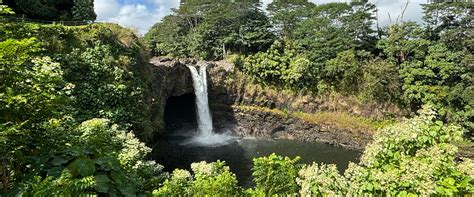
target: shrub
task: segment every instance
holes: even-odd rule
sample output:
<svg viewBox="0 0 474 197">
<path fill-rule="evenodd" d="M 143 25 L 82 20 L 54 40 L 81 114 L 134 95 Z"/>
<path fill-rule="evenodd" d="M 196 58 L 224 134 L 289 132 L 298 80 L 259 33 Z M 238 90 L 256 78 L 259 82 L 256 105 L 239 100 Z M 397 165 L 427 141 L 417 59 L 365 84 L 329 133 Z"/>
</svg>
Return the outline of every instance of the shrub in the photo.
<svg viewBox="0 0 474 197">
<path fill-rule="evenodd" d="M 167 179 L 163 184 L 163 186 L 158 189 L 153 191 L 153 195 L 156 196 L 186 196 L 190 195 L 190 191 L 191 182 L 193 178 L 189 171 L 179 169 L 175 169 L 172 174 L 171 178 Z"/>
<path fill-rule="evenodd" d="M 230 171 L 228 166 L 225 166 L 225 162 L 218 161 L 213 163 L 202 162 L 190 164 L 194 174 L 194 180 L 192 186 L 192 190 L 195 195 L 202 196 L 232 196 L 236 195 L 240 192 L 237 186 L 237 180 L 235 175 Z"/>
<path fill-rule="evenodd" d="M 286 157 L 279 156 L 275 154 L 272 154 L 267 157 L 254 158 L 253 162 L 254 164 L 252 170 L 253 180 L 256 185 L 256 189 L 260 190 L 269 195 L 274 194 L 295 194 L 298 190 L 298 186 L 296 182 L 296 179 L 298 175 L 298 171 L 301 167 L 298 161 L 300 160 L 299 156 L 293 159 Z"/>
<path fill-rule="evenodd" d="M 225 166 L 225 162 L 218 161 L 216 162 L 211 163 L 203 162 L 190 164 L 194 175 L 193 177 L 188 171 L 177 169 L 173 171 L 172 177 L 164 182 L 163 186 L 153 192 L 153 196 L 227 196 L 235 196 L 241 194 L 241 190 L 237 185 L 235 174 L 231 173 L 228 166 Z"/>
<path fill-rule="evenodd" d="M 35 151 L 40 153 L 32 160 L 27 158 L 23 160 L 21 164 L 29 167 L 22 171 L 18 171 L 14 173 L 26 173 L 21 176 L 17 176 L 17 182 L 7 194 L 26 195 L 63 195 L 94 194 L 123 195 L 128 196 L 146 192 L 160 185 L 166 176 L 162 171 L 163 167 L 152 162 L 146 162 L 142 160 L 150 149 L 140 142 L 131 134 L 119 129 L 107 119 L 93 119 L 84 122 L 77 126 L 69 125 L 59 120 L 53 120 L 43 126 L 45 130 L 44 133 L 53 144 L 46 146 L 47 144 L 37 147 Z M 34 180 L 28 177 L 35 177 Z"/>
<path fill-rule="evenodd" d="M 307 70 L 310 65 L 310 61 L 299 54 L 291 43 L 283 43 L 279 41 L 275 41 L 273 45 L 265 52 L 260 52 L 254 55 L 249 56 L 244 59 L 242 67 L 243 71 L 261 82 L 268 83 L 272 85 L 283 86 L 287 88 L 309 88 L 306 86 L 311 84 L 315 81 L 305 84 L 305 80 L 309 78 Z"/>
<path fill-rule="evenodd" d="M 328 165 L 324 164 L 319 165 L 315 163 L 311 165 L 307 165 L 302 168 L 299 172 L 299 177 L 297 178 L 297 182 L 301 189 L 300 189 L 299 193 L 303 196 L 317 196 L 322 195 L 337 196 L 341 196 L 346 194 L 349 183 L 347 181 L 342 175 L 340 175 L 336 167 L 336 165 L 332 164 Z"/>
<path fill-rule="evenodd" d="M 376 134 L 374 142 L 368 145 L 363 155 L 359 165 L 351 163 L 345 173 L 346 178 L 350 181 L 349 194 L 358 195 L 365 193 L 397 195 L 415 194 L 416 195 L 434 195 L 432 194 L 444 195 L 463 194 L 472 192 L 473 188 L 473 177 L 461 170 L 463 168 L 457 168 L 454 159 L 457 149 L 452 143 L 462 140 L 462 130 L 459 126 L 446 125 L 441 122 L 436 120 L 436 114 L 430 107 L 425 106 L 418 117 L 390 126 L 380 131 Z"/>
</svg>

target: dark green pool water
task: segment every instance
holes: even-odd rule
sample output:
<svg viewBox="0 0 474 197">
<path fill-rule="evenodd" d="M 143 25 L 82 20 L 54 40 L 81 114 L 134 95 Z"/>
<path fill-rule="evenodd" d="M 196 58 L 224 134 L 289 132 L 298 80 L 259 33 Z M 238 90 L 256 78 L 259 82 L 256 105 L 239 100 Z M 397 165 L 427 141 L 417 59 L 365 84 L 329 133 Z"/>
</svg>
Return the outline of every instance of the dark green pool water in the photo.
<svg viewBox="0 0 474 197">
<path fill-rule="evenodd" d="M 190 137 L 176 136 L 171 136 L 157 143 L 153 150 L 153 158 L 159 163 L 165 166 L 165 170 L 169 172 L 176 168 L 186 169 L 190 170 L 190 164 L 194 162 L 204 161 L 211 162 L 218 160 L 225 161 L 238 178 L 239 184 L 246 187 L 253 186 L 251 174 L 252 159 L 256 157 L 266 156 L 272 153 L 291 157 L 300 156 L 303 163 L 310 163 L 314 162 L 321 163 L 333 163 L 337 165 L 338 169 L 342 172 L 347 168 L 349 161 L 357 161 L 360 155 L 358 151 L 353 151 L 324 144 L 309 142 L 277 139 L 273 140 L 266 139 L 236 138 L 221 146 L 201 146 L 186 143 Z"/>
</svg>

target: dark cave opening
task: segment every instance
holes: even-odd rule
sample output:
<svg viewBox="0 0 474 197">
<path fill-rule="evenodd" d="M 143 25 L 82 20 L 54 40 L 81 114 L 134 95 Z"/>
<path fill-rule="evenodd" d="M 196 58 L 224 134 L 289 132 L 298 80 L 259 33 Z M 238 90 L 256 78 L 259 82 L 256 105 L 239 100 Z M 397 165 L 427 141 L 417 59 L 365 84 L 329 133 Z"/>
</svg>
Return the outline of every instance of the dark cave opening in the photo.
<svg viewBox="0 0 474 197">
<path fill-rule="evenodd" d="M 195 104 L 195 97 L 194 93 L 187 93 L 180 96 L 172 96 L 167 99 L 167 101 L 164 113 L 164 118 L 166 127 L 165 127 L 168 132 L 186 128 L 195 128 L 197 123 L 196 121 Z"/>
</svg>

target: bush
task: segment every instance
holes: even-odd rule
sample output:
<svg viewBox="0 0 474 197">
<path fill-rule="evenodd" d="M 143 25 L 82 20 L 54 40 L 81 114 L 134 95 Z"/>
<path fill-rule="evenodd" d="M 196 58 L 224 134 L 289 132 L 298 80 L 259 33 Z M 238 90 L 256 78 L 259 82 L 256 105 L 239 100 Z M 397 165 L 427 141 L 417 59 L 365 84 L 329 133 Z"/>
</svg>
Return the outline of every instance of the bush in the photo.
<svg viewBox="0 0 474 197">
<path fill-rule="evenodd" d="M 162 197 L 169 196 L 189 196 L 191 192 L 190 191 L 191 181 L 192 183 L 193 177 L 188 171 L 179 169 L 175 169 L 172 174 L 171 178 L 167 179 L 163 184 L 163 186 L 158 189 L 153 191 L 153 195 Z"/>
<path fill-rule="evenodd" d="M 153 192 L 153 196 L 227 196 L 235 196 L 241 194 L 241 190 L 237 185 L 237 181 L 235 175 L 229 171 L 229 167 L 225 166 L 225 162 L 218 161 L 212 163 L 201 162 L 190 164 L 194 175 L 193 177 L 188 171 L 177 169 L 173 171 L 172 177 L 164 182 L 163 186 Z"/>
<path fill-rule="evenodd" d="M 265 52 L 260 52 L 254 55 L 249 56 L 244 59 L 242 67 L 243 71 L 261 82 L 267 83 L 292 89 L 301 88 L 309 88 L 315 82 L 307 79 L 312 79 L 310 75 L 306 72 L 311 63 L 306 58 L 298 54 L 292 43 L 284 43 L 280 41 L 275 41 L 273 45 Z"/>
<path fill-rule="evenodd" d="M 402 93 L 400 79 L 396 65 L 382 59 L 371 59 L 364 62 L 362 69 L 362 80 L 361 84 L 359 88 L 359 95 L 363 100 L 370 101 L 400 103 L 401 99 L 400 98 Z"/>
<path fill-rule="evenodd" d="M 253 180 L 256 185 L 256 189 L 260 190 L 269 195 L 276 194 L 287 194 L 291 195 L 296 193 L 298 190 L 298 186 L 296 182 L 296 179 L 298 175 L 298 171 L 301 167 L 298 161 L 300 160 L 299 156 L 293 159 L 286 157 L 279 156 L 275 154 L 272 154 L 267 157 L 254 158 L 253 162 L 254 164 L 252 170 Z"/>
<path fill-rule="evenodd" d="M 26 179 L 22 187 L 19 188 L 19 192 L 24 194 L 41 195 L 39 194 L 47 195 L 52 194 L 56 195 L 95 194 L 100 193 L 110 195 L 134 195 L 137 193 L 144 193 L 151 190 L 150 188 L 159 185 L 166 175 L 162 173 L 163 167 L 152 162 L 145 162 L 141 159 L 151 150 L 125 131 L 119 130 L 117 125 L 111 124 L 109 120 L 103 119 L 93 119 L 81 123 L 74 132 L 70 132 L 65 145 L 59 150 L 49 150 L 50 152 L 38 157 L 39 160 L 43 162 L 39 172 L 29 172 L 37 178 L 30 180 Z M 128 157 L 123 155 L 133 155 L 133 157 Z M 143 180 L 148 179 L 149 183 Z M 46 177 L 40 175 L 44 173 Z"/>
<path fill-rule="evenodd" d="M 237 180 L 235 175 L 230 170 L 228 166 L 225 166 L 225 162 L 218 161 L 211 163 L 202 162 L 190 164 L 193 171 L 195 180 L 193 181 L 192 188 L 193 193 L 199 196 L 232 196 L 236 195 L 240 192 L 237 186 Z"/>
<path fill-rule="evenodd" d="M 311 165 L 307 165 L 302 168 L 299 172 L 299 177 L 297 178 L 297 182 L 301 189 L 300 189 L 299 193 L 303 196 L 317 196 L 321 195 L 323 196 L 327 195 L 332 196 L 342 196 L 346 194 L 349 184 L 345 178 L 338 172 L 336 165 L 332 164 L 328 165 L 323 164 L 319 165 L 315 163 Z"/>
<path fill-rule="evenodd" d="M 337 54 L 337 57 L 329 60 L 325 63 L 324 76 L 326 83 L 331 84 L 335 90 L 345 93 L 352 94 L 358 91 L 360 80 L 360 76 L 362 75 L 362 71 L 361 66 L 357 58 L 354 50 L 346 50 L 348 51 L 343 51 Z"/>
<path fill-rule="evenodd" d="M 441 122 L 436 120 L 436 113 L 429 107 L 425 107 L 418 117 L 388 127 L 378 132 L 375 137 L 374 142 L 368 145 L 363 155 L 359 165 L 351 163 L 344 176 L 350 181 L 349 193 L 353 195 L 360 195 L 364 193 L 398 195 L 414 194 L 419 195 L 431 195 L 435 194 L 442 195 L 465 194 L 473 191 L 473 177 L 469 175 L 457 168 L 454 159 L 457 149 L 452 143 L 462 140 L 462 129 L 456 126 L 446 125 Z"/>
</svg>

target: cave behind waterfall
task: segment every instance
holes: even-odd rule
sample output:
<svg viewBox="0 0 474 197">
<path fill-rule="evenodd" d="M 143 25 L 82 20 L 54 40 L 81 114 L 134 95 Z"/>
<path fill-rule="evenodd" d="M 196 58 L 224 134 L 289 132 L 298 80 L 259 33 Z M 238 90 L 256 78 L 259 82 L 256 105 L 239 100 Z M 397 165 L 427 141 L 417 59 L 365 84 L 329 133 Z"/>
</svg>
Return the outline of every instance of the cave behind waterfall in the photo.
<svg viewBox="0 0 474 197">
<path fill-rule="evenodd" d="M 172 132 L 181 129 L 192 129 L 196 128 L 197 124 L 196 120 L 195 103 L 195 95 L 192 93 L 187 93 L 180 96 L 172 96 L 168 98 L 165 109 L 164 118 L 166 126 L 166 132 Z"/>
</svg>

